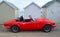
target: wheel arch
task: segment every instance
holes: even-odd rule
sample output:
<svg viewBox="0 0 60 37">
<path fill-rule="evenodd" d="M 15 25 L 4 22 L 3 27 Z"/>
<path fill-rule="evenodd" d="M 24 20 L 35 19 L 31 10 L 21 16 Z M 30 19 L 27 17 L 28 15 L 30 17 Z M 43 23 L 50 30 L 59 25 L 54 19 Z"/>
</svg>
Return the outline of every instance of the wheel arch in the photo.
<svg viewBox="0 0 60 37">
<path fill-rule="evenodd" d="M 13 28 L 11 27 L 16 26 L 20 29 L 20 26 L 15 24 L 14 24 L 9 28 Z"/>
<path fill-rule="evenodd" d="M 45 24 L 43 25 L 41 30 L 45 27 L 43 26 L 50 25 L 52 28 L 52 25 L 50 24 Z"/>
<path fill-rule="evenodd" d="M 44 25 L 48 25 L 52 26 L 51 23 L 48 23 Z"/>
</svg>

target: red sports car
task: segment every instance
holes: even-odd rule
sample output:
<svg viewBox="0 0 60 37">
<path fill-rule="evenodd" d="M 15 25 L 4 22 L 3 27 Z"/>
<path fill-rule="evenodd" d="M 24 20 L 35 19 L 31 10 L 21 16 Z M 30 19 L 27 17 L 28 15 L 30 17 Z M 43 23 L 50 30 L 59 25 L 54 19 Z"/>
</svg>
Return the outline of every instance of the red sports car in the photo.
<svg viewBox="0 0 60 37">
<path fill-rule="evenodd" d="M 16 19 L 10 20 L 4 23 L 4 25 L 6 28 L 11 30 L 11 31 L 16 33 L 17 32 L 24 30 L 41 30 L 45 32 L 50 32 L 55 26 L 56 28 L 55 22 L 48 20 L 50 19 L 42 18 L 38 18 L 34 20 L 31 18 L 32 19 L 27 19 L 20 18 Z"/>
</svg>

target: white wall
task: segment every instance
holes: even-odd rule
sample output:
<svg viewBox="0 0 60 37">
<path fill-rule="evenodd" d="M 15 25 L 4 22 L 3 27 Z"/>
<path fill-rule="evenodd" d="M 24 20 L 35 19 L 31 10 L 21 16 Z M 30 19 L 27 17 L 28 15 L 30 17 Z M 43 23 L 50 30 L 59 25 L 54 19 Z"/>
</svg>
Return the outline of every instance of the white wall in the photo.
<svg viewBox="0 0 60 37">
<path fill-rule="evenodd" d="M 34 4 L 30 5 L 27 9 L 26 7 L 24 15 L 27 19 L 29 14 L 30 15 L 34 18 L 42 17 L 41 9 L 36 6 Z"/>
<path fill-rule="evenodd" d="M 11 20 L 9 19 L 14 19 L 15 17 L 15 10 L 6 4 L 4 3 L 3 2 L 0 6 L 0 24 L 2 24 L 6 21 Z"/>
<path fill-rule="evenodd" d="M 45 16 L 51 20 L 55 21 L 56 23 L 60 23 L 60 3 L 56 2 L 54 4 L 50 5 L 47 9 L 47 16 Z"/>
<path fill-rule="evenodd" d="M 19 14 L 20 10 L 15 10 L 15 19 L 19 17 Z"/>
</svg>

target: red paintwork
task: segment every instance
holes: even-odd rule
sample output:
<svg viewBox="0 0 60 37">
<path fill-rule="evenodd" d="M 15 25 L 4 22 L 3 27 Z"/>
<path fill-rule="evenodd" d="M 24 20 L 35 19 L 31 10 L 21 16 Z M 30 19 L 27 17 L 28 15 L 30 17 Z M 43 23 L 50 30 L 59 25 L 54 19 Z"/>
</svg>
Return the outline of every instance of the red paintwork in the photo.
<svg viewBox="0 0 60 37">
<path fill-rule="evenodd" d="M 54 28 L 55 26 L 55 22 L 49 20 L 45 18 L 37 18 L 35 21 L 31 22 L 16 22 L 16 20 L 10 20 L 4 23 L 4 26 L 9 29 L 14 25 L 18 26 L 20 29 L 21 30 L 39 30 L 43 29 L 43 27 L 47 24 L 51 25 L 51 28 Z"/>
</svg>

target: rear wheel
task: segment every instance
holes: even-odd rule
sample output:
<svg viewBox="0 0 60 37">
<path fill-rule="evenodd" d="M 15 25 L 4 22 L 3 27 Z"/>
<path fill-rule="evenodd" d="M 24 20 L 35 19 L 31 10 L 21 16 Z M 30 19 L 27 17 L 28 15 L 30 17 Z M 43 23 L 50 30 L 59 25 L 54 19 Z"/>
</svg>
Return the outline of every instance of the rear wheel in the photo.
<svg viewBox="0 0 60 37">
<path fill-rule="evenodd" d="M 20 31 L 18 26 L 12 26 L 11 29 L 12 32 L 16 33 Z"/>
<path fill-rule="evenodd" d="M 51 30 L 51 26 L 50 25 L 46 25 L 43 27 L 43 31 L 46 32 L 50 32 Z"/>
</svg>

